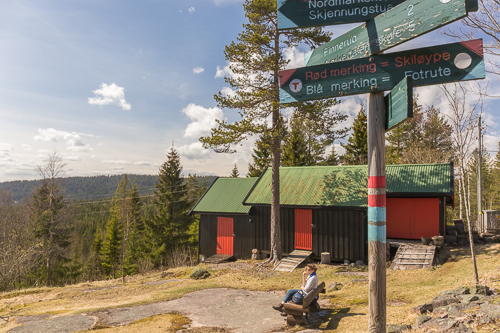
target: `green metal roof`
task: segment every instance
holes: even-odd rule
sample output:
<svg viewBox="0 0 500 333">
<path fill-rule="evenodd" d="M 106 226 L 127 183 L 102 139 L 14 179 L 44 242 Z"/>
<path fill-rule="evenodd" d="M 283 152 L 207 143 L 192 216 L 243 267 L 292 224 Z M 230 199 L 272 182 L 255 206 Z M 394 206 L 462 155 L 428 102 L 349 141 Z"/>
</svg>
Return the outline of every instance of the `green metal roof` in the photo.
<svg viewBox="0 0 500 333">
<path fill-rule="evenodd" d="M 367 207 L 367 166 L 332 166 L 280 167 L 280 204 L 298 206 L 328 206 Z M 410 194 L 435 194 L 450 195 L 452 191 L 451 186 L 451 164 L 427 164 L 423 165 L 386 165 L 387 187 L 387 193 Z M 271 169 L 269 168 L 261 177 L 245 201 L 245 205 L 266 204 L 271 204 Z"/>
<path fill-rule="evenodd" d="M 258 178 L 256 176 L 251 178 L 217 178 L 211 186 L 205 193 L 195 206 L 190 213 L 217 213 L 248 214 L 250 210 L 251 206 L 244 206 L 242 202 Z"/>
</svg>

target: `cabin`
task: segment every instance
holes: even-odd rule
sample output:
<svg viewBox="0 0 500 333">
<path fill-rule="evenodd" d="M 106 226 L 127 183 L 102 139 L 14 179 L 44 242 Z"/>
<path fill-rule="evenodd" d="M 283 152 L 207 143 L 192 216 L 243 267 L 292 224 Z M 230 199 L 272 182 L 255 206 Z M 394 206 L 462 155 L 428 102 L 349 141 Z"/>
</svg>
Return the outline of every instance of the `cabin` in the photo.
<svg viewBox="0 0 500 333">
<path fill-rule="evenodd" d="M 258 179 L 256 176 L 252 178 L 217 178 L 205 192 L 192 209 L 189 214 L 199 215 L 199 253 L 203 260 L 217 254 L 231 255 L 238 259 L 250 259 L 254 245 L 255 233 L 250 214 L 252 207 L 242 205 L 243 200 Z"/>
<path fill-rule="evenodd" d="M 280 167 L 280 223 L 282 250 L 286 255 L 296 249 L 312 251 L 318 258 L 322 252 L 329 252 L 334 260 L 367 261 L 367 209 L 368 205 L 367 184 L 367 166 L 313 166 L 309 167 Z M 266 169 L 259 178 L 218 178 L 190 212 L 200 215 L 200 254 L 207 257 L 219 252 L 219 248 L 233 249 L 233 255 L 240 259 L 250 258 L 254 248 L 264 255 L 270 254 L 271 200 L 271 169 Z M 423 165 L 386 165 L 387 189 L 387 238 L 404 239 L 417 239 L 445 234 L 446 222 L 446 206 L 453 206 L 453 164 L 427 164 Z M 224 218 L 232 219 L 233 230 L 232 245 L 223 245 L 226 236 L 231 238 L 230 227 L 224 232 Z"/>
</svg>

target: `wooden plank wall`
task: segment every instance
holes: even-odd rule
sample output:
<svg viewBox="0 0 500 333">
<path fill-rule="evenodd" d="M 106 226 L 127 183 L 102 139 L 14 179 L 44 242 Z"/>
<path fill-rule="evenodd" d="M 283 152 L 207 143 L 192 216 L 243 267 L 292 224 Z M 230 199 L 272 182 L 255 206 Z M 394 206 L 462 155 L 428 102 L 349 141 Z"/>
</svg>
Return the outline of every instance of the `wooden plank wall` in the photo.
<svg viewBox="0 0 500 333">
<path fill-rule="evenodd" d="M 332 259 L 345 260 L 367 260 L 367 216 L 366 209 L 353 210 L 343 209 L 313 209 L 313 254 L 320 257 L 321 252 L 330 252 Z M 270 252 L 270 207 L 253 207 L 251 215 L 200 215 L 200 237 L 199 241 L 200 253 L 207 258 L 216 254 L 217 224 L 217 216 L 234 217 L 234 230 L 235 234 L 234 245 L 234 256 L 238 259 L 249 259 L 253 248 Z M 281 209 L 281 229 L 282 251 L 287 254 L 294 250 L 295 234 L 295 209 L 286 207 Z"/>
<path fill-rule="evenodd" d="M 260 250 L 269 251 L 271 250 L 270 243 L 270 225 L 271 211 L 270 207 L 265 207 L 262 206 L 258 207 L 253 207 L 251 216 L 252 222 L 255 226 L 255 248 Z M 281 230 L 282 252 L 289 253 L 293 251 L 294 247 L 294 232 L 295 228 L 294 221 L 294 209 L 284 208 L 280 209 Z"/>
<path fill-rule="evenodd" d="M 338 259 L 342 260 L 347 259 L 352 261 L 359 260 L 367 261 L 367 213 L 366 209 L 355 210 L 339 209 L 321 209 L 317 210 L 313 210 L 313 252 L 316 256 L 320 256 L 322 252 L 330 252 L 332 259 Z"/>
<path fill-rule="evenodd" d="M 209 215 L 203 214 L 200 216 L 199 229 L 199 248 L 200 254 L 205 256 L 206 259 L 211 256 L 216 254 L 217 240 L 217 215 Z"/>
<path fill-rule="evenodd" d="M 217 242 L 217 218 L 220 217 L 234 218 L 234 232 L 235 236 L 233 244 L 233 255 L 238 259 L 250 259 L 251 257 L 254 241 L 255 234 L 254 231 L 254 224 L 249 222 L 249 215 L 214 215 L 202 214 L 200 218 L 200 236 L 199 240 L 200 254 L 204 255 L 206 259 L 216 253 Z"/>
<path fill-rule="evenodd" d="M 235 234 L 234 245 L 234 254 L 235 258 L 240 259 L 251 259 L 252 249 L 253 249 L 254 230 L 254 224 L 249 222 L 249 215 L 234 215 L 234 230 Z"/>
</svg>

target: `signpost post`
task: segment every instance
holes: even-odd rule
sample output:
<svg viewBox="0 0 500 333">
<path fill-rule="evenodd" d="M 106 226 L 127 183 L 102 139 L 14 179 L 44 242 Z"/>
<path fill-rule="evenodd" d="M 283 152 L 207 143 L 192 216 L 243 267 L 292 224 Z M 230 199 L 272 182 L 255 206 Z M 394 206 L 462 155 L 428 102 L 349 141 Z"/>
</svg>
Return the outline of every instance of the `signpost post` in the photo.
<svg viewBox="0 0 500 333">
<path fill-rule="evenodd" d="M 305 65 L 308 66 L 341 61 L 365 57 L 378 53 L 464 17 L 467 15 L 466 4 L 465 0 L 408 0 L 384 13 L 379 15 L 354 29 L 310 52 L 305 57 Z"/>
<path fill-rule="evenodd" d="M 413 79 L 415 87 L 469 80 L 481 79 L 485 77 L 485 71 L 481 39 L 469 41 L 392 53 L 372 56 L 372 57 L 287 70 L 280 71 L 280 103 L 284 104 L 288 103 L 325 98 L 338 97 L 389 90 L 393 89 L 404 77 L 409 76 Z"/>
</svg>

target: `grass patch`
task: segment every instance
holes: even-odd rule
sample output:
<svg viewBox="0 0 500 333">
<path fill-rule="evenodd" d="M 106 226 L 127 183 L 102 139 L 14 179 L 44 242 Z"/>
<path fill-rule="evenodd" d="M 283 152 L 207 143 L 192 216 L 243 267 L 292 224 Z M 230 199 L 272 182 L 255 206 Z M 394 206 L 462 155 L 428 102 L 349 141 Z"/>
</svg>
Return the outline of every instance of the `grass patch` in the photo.
<svg viewBox="0 0 500 333">
<path fill-rule="evenodd" d="M 18 291 L 0 295 L 0 316 L 10 317 L 9 322 L 0 321 L 0 333 L 12 328 L 18 316 L 41 314 L 72 314 L 172 300 L 195 291 L 212 288 L 230 288 L 257 291 L 276 291 L 284 293 L 285 290 L 299 287 L 302 279 L 302 268 L 290 273 L 272 271 L 271 267 L 260 268 L 250 261 L 241 261 L 253 267 L 239 269 L 235 268 L 211 269 L 209 265 L 200 265 L 212 275 L 205 280 L 194 280 L 189 278 L 193 267 L 187 267 L 170 269 L 163 273 L 159 272 L 127 278 L 127 282 L 123 284 L 120 279 L 77 284 L 58 288 L 34 288 L 24 291 Z M 412 307 L 429 302 L 435 296 L 444 291 L 474 284 L 472 265 L 468 247 L 452 249 L 445 249 L 439 256 L 441 264 L 430 269 L 405 271 L 387 271 L 387 324 L 412 324 L 417 316 L 411 311 Z M 330 303 L 328 321 L 319 326 L 325 331 L 346 332 L 366 332 L 368 317 L 368 283 L 351 283 L 360 276 L 337 273 L 346 272 L 365 272 L 367 267 L 353 267 L 326 265 L 318 265 L 318 276 L 320 281 L 325 281 L 326 286 L 334 282 L 344 284 L 343 289 L 320 294 L 320 300 L 328 299 Z M 500 289 L 500 253 L 500 244 L 476 245 L 478 271 L 481 282 L 492 288 Z M 171 327 L 181 329 L 186 318 L 174 315 L 160 315 L 119 328 L 100 328 L 96 331 L 109 332 L 168 332 Z M 147 286 L 143 283 L 170 279 L 184 279 L 179 281 Z M 215 328 L 208 328 L 197 332 L 217 332 Z"/>
</svg>

